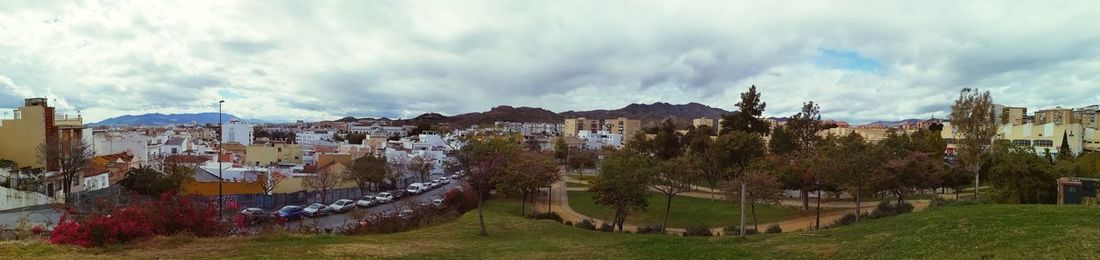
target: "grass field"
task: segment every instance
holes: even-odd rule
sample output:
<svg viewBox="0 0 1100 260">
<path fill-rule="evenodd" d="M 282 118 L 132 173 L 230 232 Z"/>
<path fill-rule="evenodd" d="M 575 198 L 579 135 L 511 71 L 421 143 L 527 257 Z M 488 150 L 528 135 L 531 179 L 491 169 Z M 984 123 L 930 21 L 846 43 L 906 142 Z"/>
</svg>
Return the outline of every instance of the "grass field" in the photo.
<svg viewBox="0 0 1100 260">
<path fill-rule="evenodd" d="M 678 196 L 673 199 L 671 212 L 668 227 L 683 228 L 694 225 L 704 225 L 710 227 L 723 227 L 739 224 L 740 212 L 739 207 L 730 204 L 724 200 L 713 200 Z M 581 191 L 569 191 L 569 206 L 579 213 L 600 219 L 609 220 L 613 218 L 615 212 L 612 208 L 595 204 L 592 193 Z M 647 226 L 661 223 L 665 212 L 666 198 L 662 193 L 651 192 L 648 210 L 641 212 L 632 212 L 627 218 L 627 223 Z M 793 209 L 771 206 L 758 205 L 756 209 L 758 221 L 762 223 L 768 223 L 799 216 L 800 212 Z M 751 216 L 745 223 L 751 224 Z"/>
<path fill-rule="evenodd" d="M 86 249 L 51 245 L 42 241 L 0 242 L 0 255 L 7 259 L 136 259 L 163 258 L 202 259 L 343 259 L 347 258 L 424 259 L 793 259 L 837 258 L 842 259 L 889 259 L 912 258 L 941 259 L 973 259 L 986 257 L 1000 259 L 1094 258 L 1100 251 L 1094 242 L 1100 234 L 1100 222 L 1095 221 L 1097 208 L 1075 207 L 1003 205 L 986 205 L 939 208 L 822 231 L 812 236 L 801 234 L 763 234 L 741 239 L 731 237 L 697 238 L 596 232 L 566 226 L 547 220 L 535 221 L 517 216 L 518 202 L 497 200 L 489 203 L 485 210 L 490 236 L 477 236 L 477 215 L 471 212 L 452 222 L 399 234 L 358 236 L 308 235 L 287 235 L 264 238 L 197 238 L 177 237 L 163 238 L 107 249 Z"/>
</svg>

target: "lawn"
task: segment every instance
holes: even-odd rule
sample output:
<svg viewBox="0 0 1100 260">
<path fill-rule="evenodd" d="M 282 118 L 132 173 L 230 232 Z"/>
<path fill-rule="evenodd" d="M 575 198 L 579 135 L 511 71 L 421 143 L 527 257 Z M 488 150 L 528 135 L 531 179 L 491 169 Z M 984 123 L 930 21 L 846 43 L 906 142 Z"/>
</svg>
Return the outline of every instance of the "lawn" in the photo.
<svg viewBox="0 0 1100 260">
<path fill-rule="evenodd" d="M 677 196 L 672 200 L 672 208 L 668 226 L 682 228 L 695 225 L 704 225 L 710 227 L 722 227 L 740 224 L 740 208 L 724 200 L 714 200 Z M 569 191 L 569 201 L 572 208 L 579 213 L 604 220 L 609 220 L 613 218 L 615 212 L 612 208 L 595 204 L 592 193 L 581 191 Z M 627 218 L 627 223 L 638 225 L 649 225 L 660 224 L 664 216 L 666 203 L 666 198 L 663 194 L 656 192 L 651 192 L 648 210 L 641 212 L 632 212 Z M 757 220 L 761 223 L 769 223 L 798 216 L 802 213 L 796 210 L 774 206 L 756 205 Z M 751 215 L 746 220 L 746 224 L 751 224 Z M 751 212 L 746 210 L 747 215 Z"/>
<path fill-rule="evenodd" d="M 763 234 L 741 239 L 731 237 L 697 238 L 597 232 L 570 227 L 546 220 L 536 221 L 517 216 L 519 202 L 496 200 L 486 205 L 485 216 L 490 236 L 477 236 L 477 215 L 472 212 L 452 222 L 400 234 L 355 236 L 309 235 L 287 235 L 264 238 L 197 238 L 177 237 L 163 238 L 107 249 L 86 249 L 51 245 L 41 241 L 0 242 L 0 255 L 7 259 L 136 259 L 163 258 L 210 259 L 300 259 L 304 257 L 323 259 L 371 258 L 396 259 L 805 259 L 835 258 L 840 259 L 968 259 L 985 258 L 1004 259 L 1095 258 L 1100 249 L 1092 244 L 1100 234 L 1100 222 L 1095 221 L 1097 207 L 1081 207 L 998 205 L 963 206 L 939 208 L 822 231 L 812 236 L 801 234 Z"/>
</svg>

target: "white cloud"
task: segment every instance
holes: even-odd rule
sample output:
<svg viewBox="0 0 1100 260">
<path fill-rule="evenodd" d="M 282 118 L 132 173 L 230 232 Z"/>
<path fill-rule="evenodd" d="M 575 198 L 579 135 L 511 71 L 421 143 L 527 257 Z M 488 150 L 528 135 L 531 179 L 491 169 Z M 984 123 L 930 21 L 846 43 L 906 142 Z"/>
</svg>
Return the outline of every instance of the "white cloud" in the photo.
<svg viewBox="0 0 1100 260">
<path fill-rule="evenodd" d="M 331 119 L 347 115 L 409 117 L 425 112 L 452 114 L 485 110 L 495 105 L 538 106 L 557 111 L 618 108 L 633 102 L 696 102 L 731 109 L 739 93 L 755 83 L 763 92 L 770 116 L 790 115 L 807 99 L 820 103 L 826 117 L 862 122 L 943 115 L 947 104 L 962 86 L 992 90 L 996 102 L 1038 108 L 1100 103 L 1100 63 L 1100 30 L 1088 25 L 1100 23 L 1095 4 L 1087 1 L 1054 3 L 1030 2 L 1004 4 L 940 1 L 903 3 L 810 1 L 738 3 L 723 1 L 683 3 L 660 1 L 623 4 L 585 1 L 565 1 L 552 3 L 403 1 L 397 2 L 249 1 L 92 1 L 80 3 L 6 2 L 0 4 L 0 53 L 0 87 L 0 107 L 30 95 L 52 95 L 68 110 L 82 110 L 89 121 L 133 113 L 213 111 L 217 99 L 228 99 L 226 110 L 241 117 L 273 119 Z M 815 65 L 822 49 L 849 52 L 877 62 L 883 67 L 875 72 Z"/>
</svg>

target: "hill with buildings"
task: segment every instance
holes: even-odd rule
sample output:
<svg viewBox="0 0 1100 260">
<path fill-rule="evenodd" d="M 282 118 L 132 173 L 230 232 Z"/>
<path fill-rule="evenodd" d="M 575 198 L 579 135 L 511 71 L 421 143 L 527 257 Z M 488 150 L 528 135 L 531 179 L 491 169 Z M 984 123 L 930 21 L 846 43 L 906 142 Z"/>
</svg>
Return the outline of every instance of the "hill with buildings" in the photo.
<svg viewBox="0 0 1100 260">
<path fill-rule="evenodd" d="M 88 124 L 91 126 L 154 126 L 195 123 L 200 124 L 204 124 L 211 123 L 215 124 L 219 122 L 219 113 L 195 113 L 173 114 L 150 113 L 152 114 L 132 115 L 125 115 L 106 119 L 96 123 Z M 223 114 L 222 120 L 227 122 L 233 119 L 241 119 L 231 114 Z"/>
<path fill-rule="evenodd" d="M 651 104 L 631 104 L 623 108 L 612 110 L 568 111 L 560 113 L 566 118 L 570 118 L 583 117 L 593 119 L 602 119 L 623 117 L 642 120 L 642 127 L 649 127 L 654 126 L 666 119 L 671 119 L 680 126 L 691 125 L 691 120 L 703 117 L 717 119 L 722 115 L 729 112 L 723 109 L 716 108 L 701 104 L 692 102 L 693 103 L 675 105 L 663 102 L 658 102 Z"/>
</svg>

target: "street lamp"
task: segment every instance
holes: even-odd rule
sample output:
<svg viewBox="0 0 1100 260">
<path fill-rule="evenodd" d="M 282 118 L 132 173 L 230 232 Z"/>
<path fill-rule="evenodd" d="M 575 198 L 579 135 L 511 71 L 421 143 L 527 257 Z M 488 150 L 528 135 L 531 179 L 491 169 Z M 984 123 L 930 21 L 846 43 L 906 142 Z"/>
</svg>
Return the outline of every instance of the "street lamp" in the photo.
<svg viewBox="0 0 1100 260">
<path fill-rule="evenodd" d="M 219 104 L 219 128 L 218 153 L 217 157 L 218 165 L 218 173 L 219 179 L 218 192 L 218 204 L 219 220 L 223 217 L 224 210 L 223 205 L 223 178 L 222 174 L 223 168 L 222 162 L 223 144 L 222 140 L 225 138 L 223 136 L 224 132 L 222 124 L 222 106 L 225 102 L 224 100 L 220 100 L 218 106 Z"/>
</svg>

